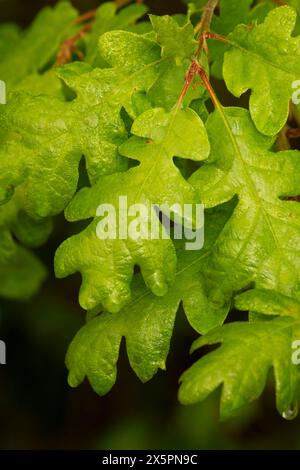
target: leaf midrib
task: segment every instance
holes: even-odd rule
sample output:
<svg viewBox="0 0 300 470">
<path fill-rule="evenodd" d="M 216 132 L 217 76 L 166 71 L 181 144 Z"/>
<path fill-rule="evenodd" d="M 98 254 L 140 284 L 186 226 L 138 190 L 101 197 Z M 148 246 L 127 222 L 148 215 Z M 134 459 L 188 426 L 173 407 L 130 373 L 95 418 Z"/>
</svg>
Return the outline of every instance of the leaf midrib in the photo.
<svg viewBox="0 0 300 470">
<path fill-rule="evenodd" d="M 246 165 L 237 142 L 231 128 L 228 120 L 221 104 L 219 104 L 216 108 L 220 114 L 222 120 L 227 131 L 241 165 L 241 168 L 244 175 L 243 179 L 249 183 L 248 186 L 253 199 L 258 207 L 260 207 L 262 213 L 264 217 L 269 228 L 275 243 L 277 249 L 281 251 L 281 248 L 270 218 L 265 209 L 260 197 L 259 196 L 255 185 L 249 173 Z"/>
</svg>

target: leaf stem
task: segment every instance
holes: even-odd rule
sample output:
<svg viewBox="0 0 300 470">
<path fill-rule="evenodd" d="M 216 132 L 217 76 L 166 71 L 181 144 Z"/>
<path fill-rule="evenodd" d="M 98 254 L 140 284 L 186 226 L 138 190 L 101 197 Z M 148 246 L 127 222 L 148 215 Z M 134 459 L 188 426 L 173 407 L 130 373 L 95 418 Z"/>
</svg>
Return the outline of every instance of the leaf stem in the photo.
<svg viewBox="0 0 300 470">
<path fill-rule="evenodd" d="M 230 40 L 225 36 L 212 32 L 208 32 L 210 31 L 203 33 L 204 39 L 213 39 L 222 42 L 226 43 L 230 43 Z"/>
<path fill-rule="evenodd" d="M 199 65 L 198 70 L 198 74 L 199 74 L 204 85 L 209 94 L 212 101 L 216 109 L 217 108 L 221 108 L 221 105 L 210 82 L 204 69 L 201 65 Z"/>
<path fill-rule="evenodd" d="M 206 40 L 206 34 L 210 31 L 210 27 L 214 12 L 214 11 L 217 6 L 219 2 L 219 0 L 209 0 L 204 8 L 200 23 L 198 25 L 196 28 L 196 33 L 199 33 L 199 44 L 197 53 L 197 57 L 198 61 L 200 61 L 202 53 L 203 48 L 207 49 Z"/>
<path fill-rule="evenodd" d="M 199 43 L 197 53 L 197 59 L 192 61 L 186 75 L 185 81 L 183 87 L 176 105 L 176 109 L 179 109 L 182 105 L 185 96 L 192 82 L 196 75 L 200 75 L 201 79 L 211 98 L 215 107 L 222 108 L 215 93 L 211 85 L 204 69 L 201 64 L 201 55 L 203 48 L 207 51 L 206 39 L 213 39 L 225 42 L 229 42 L 226 37 L 209 31 L 215 8 L 216 8 L 220 0 L 209 0 L 204 8 L 202 17 L 200 22 L 196 28 L 196 30 L 199 34 Z"/>
<path fill-rule="evenodd" d="M 176 106 L 177 109 L 180 108 L 183 102 L 185 96 L 194 78 L 197 74 L 198 72 L 199 64 L 194 60 L 193 60 L 187 72 L 185 82 L 181 92 L 178 100 Z"/>
<path fill-rule="evenodd" d="M 201 64 L 200 64 L 195 60 L 193 60 L 187 72 L 185 82 L 178 100 L 176 107 L 179 108 L 182 104 L 184 98 L 192 82 L 196 75 L 199 75 L 204 85 L 208 92 L 213 103 L 216 108 L 221 108 L 221 105 L 216 95 L 210 82 L 204 69 Z"/>
</svg>

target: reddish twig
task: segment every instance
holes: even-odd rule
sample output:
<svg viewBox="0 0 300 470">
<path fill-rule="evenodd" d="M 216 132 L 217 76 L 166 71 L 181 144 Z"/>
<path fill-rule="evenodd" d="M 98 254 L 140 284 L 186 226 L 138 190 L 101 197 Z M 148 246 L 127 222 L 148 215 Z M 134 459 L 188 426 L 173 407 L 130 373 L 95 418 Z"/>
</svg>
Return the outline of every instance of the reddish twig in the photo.
<svg viewBox="0 0 300 470">
<path fill-rule="evenodd" d="M 203 11 L 203 12 L 200 23 L 196 27 L 196 32 L 199 33 L 199 44 L 198 48 L 197 57 L 198 61 L 200 61 L 203 49 L 207 50 L 206 38 L 206 34 L 210 31 L 210 27 L 214 12 L 218 4 L 219 0 L 208 0 L 208 1 Z"/>
<path fill-rule="evenodd" d="M 225 36 L 215 33 L 209 31 L 204 33 L 203 34 L 204 39 L 213 39 L 222 42 L 226 43 L 230 43 L 229 39 Z"/>
<path fill-rule="evenodd" d="M 85 36 L 87 32 L 91 29 L 92 25 L 89 23 L 82 27 L 80 31 L 70 38 L 64 41 L 58 53 L 56 60 L 56 65 L 62 65 L 67 63 L 72 59 L 72 55 L 75 51 L 79 58 L 83 60 L 83 55 L 81 51 L 76 47 L 76 43 Z"/>
<path fill-rule="evenodd" d="M 286 134 L 289 139 L 293 139 L 298 138 L 300 137 L 300 128 L 290 128 L 292 129 L 288 129 Z"/>
<path fill-rule="evenodd" d="M 94 18 L 96 14 L 96 8 L 85 13 L 78 17 L 75 21 L 76 24 L 80 24 L 90 20 Z"/>
<path fill-rule="evenodd" d="M 199 65 L 194 59 L 191 64 L 186 75 L 186 77 L 184 85 L 181 92 L 176 106 L 179 108 L 181 106 L 185 96 L 194 78 L 197 75 L 198 71 Z"/>
<path fill-rule="evenodd" d="M 76 47 L 76 43 L 85 36 L 87 32 L 91 30 L 92 23 L 88 23 L 83 25 L 83 26 L 78 33 L 64 41 L 57 55 L 56 61 L 56 65 L 62 65 L 68 63 L 72 58 L 72 54 L 76 53 L 81 60 L 84 58 L 82 52 Z M 93 9 L 83 14 L 77 18 L 74 22 L 74 24 L 81 24 L 89 21 L 94 19 L 96 14 L 97 9 Z M 116 5 L 120 8 L 131 2 L 133 0 L 115 0 Z M 144 0 L 135 0 L 137 4 L 142 4 Z"/>
<path fill-rule="evenodd" d="M 193 60 L 190 66 L 186 76 L 185 82 L 177 103 L 177 107 L 180 107 L 187 92 L 194 78 L 199 75 L 212 100 L 215 107 L 219 107 L 220 105 L 218 100 L 208 78 L 204 69 L 201 64 L 200 64 L 195 60 Z"/>
</svg>

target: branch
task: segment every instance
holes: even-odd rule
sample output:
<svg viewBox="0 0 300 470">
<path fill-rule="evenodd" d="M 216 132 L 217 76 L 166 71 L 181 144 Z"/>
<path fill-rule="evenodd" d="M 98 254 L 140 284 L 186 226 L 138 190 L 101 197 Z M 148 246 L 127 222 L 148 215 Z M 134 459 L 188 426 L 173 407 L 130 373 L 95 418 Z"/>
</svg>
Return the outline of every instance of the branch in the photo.
<svg viewBox="0 0 300 470">
<path fill-rule="evenodd" d="M 81 60 L 84 58 L 82 52 L 76 47 L 76 43 L 86 35 L 86 33 L 90 31 L 92 26 L 92 22 L 84 24 L 80 31 L 70 38 L 66 39 L 61 46 L 56 59 L 56 65 L 63 65 L 67 63 L 71 60 L 73 52 L 76 52 L 78 56 Z M 77 18 L 74 22 L 74 24 L 81 24 L 89 21 L 94 19 L 96 15 L 97 9 L 93 9 L 83 14 Z M 115 0 L 117 7 L 120 8 L 125 5 L 132 2 L 132 0 Z M 138 4 L 142 4 L 144 0 L 134 0 Z"/>
<path fill-rule="evenodd" d="M 199 65 L 196 61 L 192 61 L 191 65 L 190 66 L 186 75 L 185 82 L 179 97 L 176 107 L 178 109 L 180 108 L 183 102 L 185 96 L 194 78 L 197 74 L 199 69 Z"/>
<path fill-rule="evenodd" d="M 209 32 L 210 31 L 210 27 L 214 12 L 218 4 L 219 0 L 208 0 L 203 12 L 200 23 L 198 25 L 195 30 L 197 34 L 198 32 L 199 34 L 199 45 L 197 55 L 198 60 L 200 60 L 203 48 L 207 49 L 206 45 L 206 41 L 205 34 Z"/>
<path fill-rule="evenodd" d="M 221 106 L 208 78 L 204 69 L 201 64 L 200 64 L 195 60 L 193 60 L 187 72 L 185 82 L 178 101 L 176 107 L 180 107 L 187 92 L 192 82 L 196 75 L 199 75 L 204 85 L 208 92 L 213 103 L 216 108 L 220 108 Z"/>
<path fill-rule="evenodd" d="M 85 13 L 78 17 L 75 21 L 76 24 L 79 24 L 92 19 L 95 17 L 97 9 L 96 11 L 96 8 Z"/>
<path fill-rule="evenodd" d="M 70 38 L 64 41 L 57 55 L 56 61 L 56 65 L 63 65 L 67 63 L 71 60 L 73 52 L 77 53 L 79 58 L 83 60 L 83 56 L 82 52 L 77 49 L 76 45 L 77 41 L 81 39 L 91 30 L 92 24 L 88 23 L 83 26 L 80 31 Z"/>
<path fill-rule="evenodd" d="M 213 17 L 214 11 L 216 8 L 218 4 L 219 0 L 208 0 L 208 2 L 204 8 L 200 23 L 198 25 L 196 28 L 196 33 L 200 33 L 201 34 L 209 31 L 210 29 L 210 25 Z"/>
<path fill-rule="evenodd" d="M 298 138 L 300 137 L 300 128 L 290 128 L 292 129 L 288 129 L 286 134 L 289 139 L 293 139 Z"/>
</svg>

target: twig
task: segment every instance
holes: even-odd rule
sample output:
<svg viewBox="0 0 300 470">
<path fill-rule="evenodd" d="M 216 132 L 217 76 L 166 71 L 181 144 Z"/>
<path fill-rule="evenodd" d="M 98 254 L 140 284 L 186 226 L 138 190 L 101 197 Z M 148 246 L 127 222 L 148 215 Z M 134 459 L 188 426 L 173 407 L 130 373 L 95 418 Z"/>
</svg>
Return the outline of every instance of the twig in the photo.
<svg viewBox="0 0 300 470">
<path fill-rule="evenodd" d="M 197 54 L 197 59 L 192 61 L 188 70 L 186 74 L 185 82 L 176 105 L 176 108 L 179 109 L 183 102 L 185 96 L 196 75 L 201 74 L 202 67 L 200 64 L 201 55 L 203 47 L 208 53 L 206 41 L 207 38 L 214 38 L 220 40 L 218 35 L 214 34 L 209 31 L 214 11 L 219 1 L 220 0 L 209 0 L 204 8 L 200 23 L 196 28 L 196 30 L 199 34 L 199 44 Z M 221 40 L 225 42 L 226 38 L 220 35 Z"/>
<path fill-rule="evenodd" d="M 300 128 L 290 128 L 292 129 L 288 129 L 286 134 L 289 139 L 293 139 L 298 138 L 300 137 Z"/>
<path fill-rule="evenodd" d="M 187 73 L 186 76 L 185 82 L 176 105 L 177 108 L 180 108 L 183 102 L 185 96 L 194 78 L 197 74 L 198 73 L 199 65 L 196 61 L 192 61 Z"/>
<path fill-rule="evenodd" d="M 217 98 L 208 78 L 204 69 L 201 64 L 200 65 L 195 59 L 191 64 L 187 73 L 184 85 L 182 90 L 178 101 L 176 107 L 180 107 L 187 92 L 195 76 L 199 75 L 212 100 L 215 107 L 220 107 L 220 104 Z"/>
<path fill-rule="evenodd" d="M 56 65 L 62 65 L 67 63 L 71 60 L 73 52 L 76 52 L 81 61 L 84 57 L 81 51 L 76 47 L 76 43 L 86 35 L 86 33 L 90 31 L 93 23 L 88 23 L 84 24 L 80 31 L 70 38 L 66 39 L 63 43 L 57 55 L 56 61 Z M 93 9 L 83 14 L 77 18 L 74 22 L 74 24 L 81 24 L 94 19 L 96 14 L 97 9 Z M 131 2 L 133 0 L 115 0 L 116 5 L 120 8 Z M 137 4 L 142 4 L 144 0 L 135 0 Z"/>
<path fill-rule="evenodd" d="M 85 22 L 86 21 L 93 19 L 95 17 L 97 9 L 96 11 L 96 8 L 85 13 L 78 17 L 75 21 L 76 24 L 80 24 Z"/>
<path fill-rule="evenodd" d="M 208 0 L 208 2 L 205 7 L 204 7 L 202 16 L 200 21 L 198 25 L 196 26 L 195 31 L 196 33 L 200 33 L 201 34 L 209 31 L 210 29 L 210 25 L 213 17 L 214 11 L 216 8 L 218 4 L 219 0 Z"/>
<path fill-rule="evenodd" d="M 198 72 L 199 76 L 200 76 L 203 83 L 210 96 L 211 99 L 216 109 L 217 108 L 221 108 L 221 105 L 208 78 L 206 73 L 203 67 L 199 65 Z"/>
<path fill-rule="evenodd" d="M 90 31 L 92 26 L 91 23 L 88 23 L 83 26 L 80 31 L 70 38 L 64 41 L 58 53 L 56 60 L 56 65 L 63 65 L 67 63 L 71 60 L 73 52 L 76 52 L 79 58 L 83 60 L 83 54 L 76 46 L 77 41 L 81 39 L 85 36 L 88 31 Z"/>
<path fill-rule="evenodd" d="M 198 61 L 200 61 L 203 48 L 207 48 L 206 39 L 205 35 L 210 31 L 210 27 L 214 12 L 214 11 L 218 4 L 219 0 L 209 0 L 204 8 L 200 23 L 198 25 L 196 28 L 196 33 L 199 33 L 199 45 L 197 55 Z"/>
</svg>

